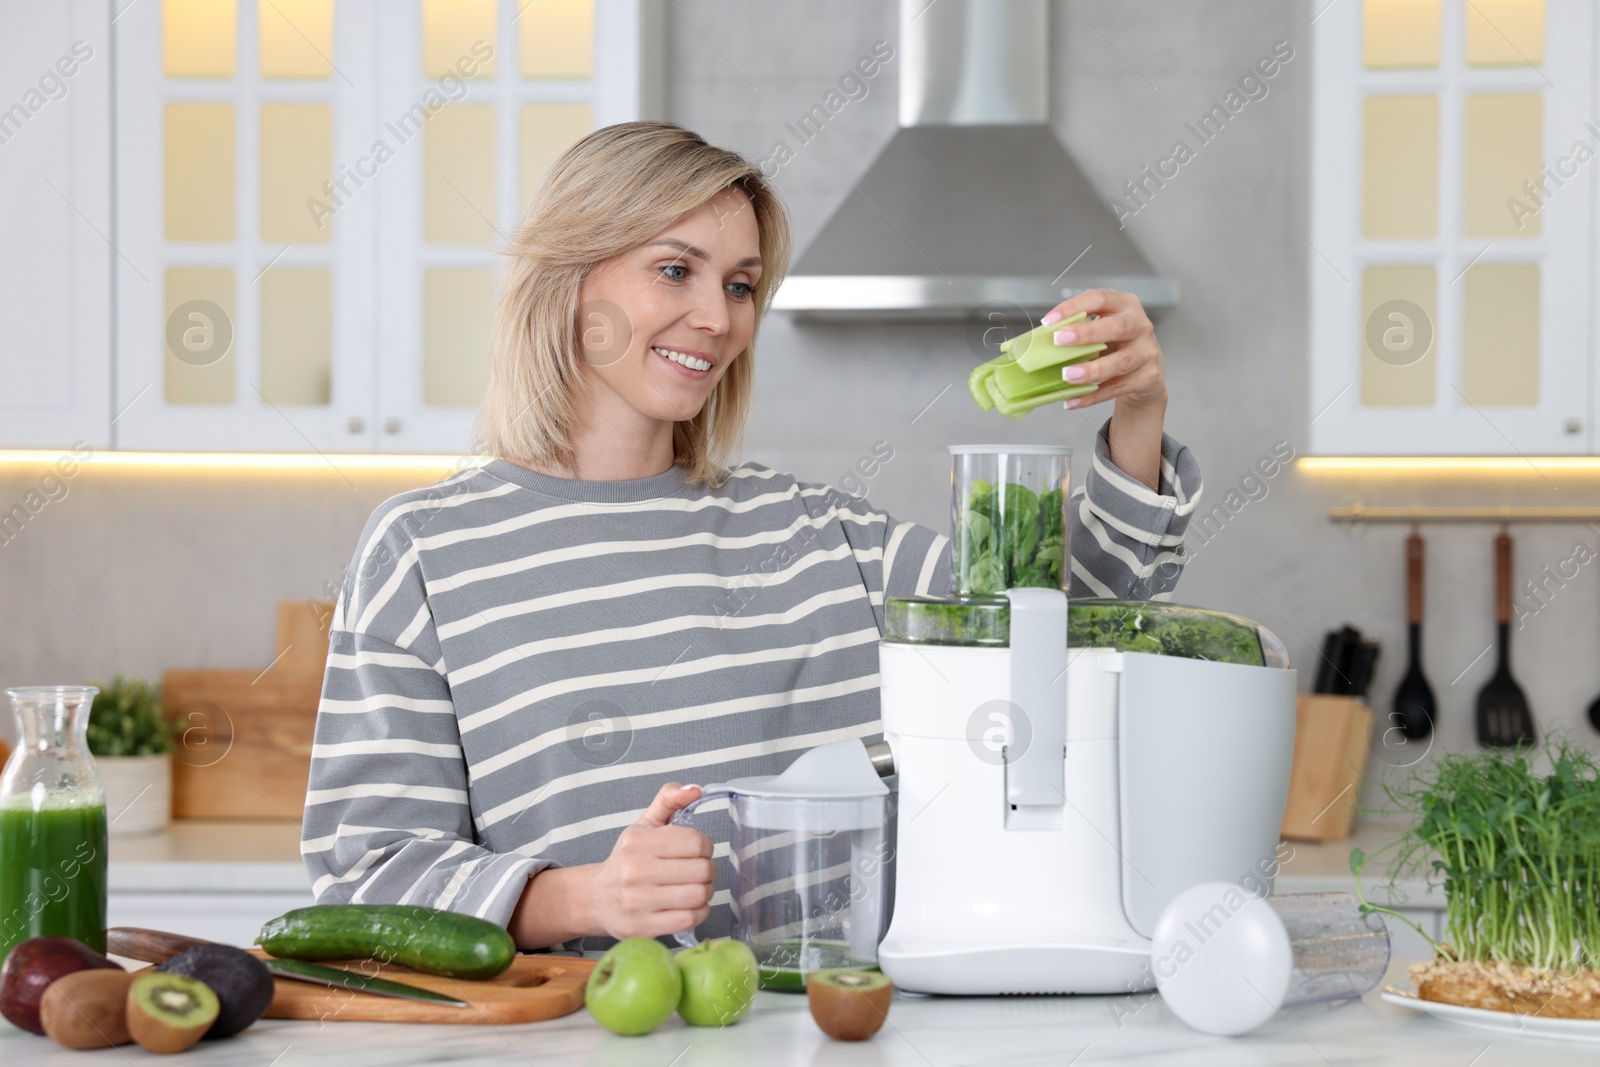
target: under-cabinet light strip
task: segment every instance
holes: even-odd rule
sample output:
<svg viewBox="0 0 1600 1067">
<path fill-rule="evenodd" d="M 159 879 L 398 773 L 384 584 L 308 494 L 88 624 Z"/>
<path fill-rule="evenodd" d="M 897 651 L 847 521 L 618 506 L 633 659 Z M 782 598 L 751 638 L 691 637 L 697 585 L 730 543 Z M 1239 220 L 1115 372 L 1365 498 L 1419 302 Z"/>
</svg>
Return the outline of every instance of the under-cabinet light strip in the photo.
<svg viewBox="0 0 1600 1067">
<path fill-rule="evenodd" d="M 1365 523 L 1427 524 L 1437 523 L 1556 523 L 1579 522 L 1592 524 L 1600 522 L 1600 508 L 1570 506 L 1374 506 L 1354 504 L 1329 509 L 1330 521 L 1354 524 Z"/>
<path fill-rule="evenodd" d="M 62 462 L 76 462 L 91 468 L 156 468 L 175 469 L 344 471 L 348 470 L 449 472 L 483 464 L 488 457 L 439 454 L 370 454 L 151 452 L 95 450 L 87 454 L 69 449 L 49 450 L 31 449 L 27 450 L 0 450 L 0 466 L 50 466 Z"/>
<path fill-rule="evenodd" d="M 1417 473 L 1460 472 L 1472 473 L 1497 472 L 1537 474 L 1543 471 L 1559 471 L 1600 472 L 1600 456 L 1565 455 L 1559 456 L 1364 456 L 1351 457 L 1331 456 L 1301 457 L 1296 462 L 1300 469 L 1311 472 L 1354 473 L 1379 472 Z"/>
</svg>

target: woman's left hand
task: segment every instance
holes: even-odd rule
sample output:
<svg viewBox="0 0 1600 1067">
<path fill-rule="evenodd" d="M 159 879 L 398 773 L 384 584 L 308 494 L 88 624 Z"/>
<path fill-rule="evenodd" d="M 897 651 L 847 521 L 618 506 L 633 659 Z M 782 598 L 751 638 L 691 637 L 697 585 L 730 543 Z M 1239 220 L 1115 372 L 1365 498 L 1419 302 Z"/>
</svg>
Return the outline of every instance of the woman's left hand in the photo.
<svg viewBox="0 0 1600 1067">
<path fill-rule="evenodd" d="M 1115 399 L 1120 407 L 1164 409 L 1167 398 L 1163 357 L 1150 320 L 1136 295 L 1102 288 L 1085 291 L 1059 304 L 1041 320 L 1046 325 L 1085 312 L 1096 317 L 1063 327 L 1053 335 L 1057 344 L 1104 343 L 1109 347 L 1092 359 L 1065 368 L 1066 381 L 1077 384 L 1096 383 L 1098 390 L 1066 401 L 1067 408 L 1084 407 Z"/>
</svg>

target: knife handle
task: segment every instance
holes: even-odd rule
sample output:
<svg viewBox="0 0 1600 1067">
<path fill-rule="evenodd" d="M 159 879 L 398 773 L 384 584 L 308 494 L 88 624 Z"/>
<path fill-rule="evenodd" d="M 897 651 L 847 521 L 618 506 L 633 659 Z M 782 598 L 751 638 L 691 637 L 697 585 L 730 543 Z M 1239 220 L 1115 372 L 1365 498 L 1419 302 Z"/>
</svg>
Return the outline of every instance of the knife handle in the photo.
<svg viewBox="0 0 1600 1067">
<path fill-rule="evenodd" d="M 131 959 L 158 964 L 168 960 L 189 948 L 211 943 L 203 940 L 171 933 L 141 928 L 115 927 L 107 929 L 106 936 L 108 953 Z"/>
<path fill-rule="evenodd" d="M 1495 589 L 1497 622 L 1503 624 L 1511 622 L 1512 552 L 1512 540 L 1509 535 L 1502 533 L 1496 537 L 1495 544 L 1496 579 Z"/>
<path fill-rule="evenodd" d="M 1422 538 L 1416 534 L 1411 534 L 1406 541 L 1407 563 L 1407 588 L 1408 622 L 1412 624 L 1420 624 L 1423 620 L 1423 582 L 1424 544 Z"/>
</svg>

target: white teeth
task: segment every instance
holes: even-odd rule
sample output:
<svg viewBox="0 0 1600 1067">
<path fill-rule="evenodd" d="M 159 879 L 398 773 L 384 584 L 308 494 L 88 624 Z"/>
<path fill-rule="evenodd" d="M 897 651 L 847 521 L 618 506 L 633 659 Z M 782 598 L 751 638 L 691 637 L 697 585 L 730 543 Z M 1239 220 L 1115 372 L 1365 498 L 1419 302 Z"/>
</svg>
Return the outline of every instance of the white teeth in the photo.
<svg viewBox="0 0 1600 1067">
<path fill-rule="evenodd" d="M 708 361 L 656 346 L 653 350 L 664 357 L 696 371 L 705 371 L 711 368 L 712 364 Z"/>
</svg>

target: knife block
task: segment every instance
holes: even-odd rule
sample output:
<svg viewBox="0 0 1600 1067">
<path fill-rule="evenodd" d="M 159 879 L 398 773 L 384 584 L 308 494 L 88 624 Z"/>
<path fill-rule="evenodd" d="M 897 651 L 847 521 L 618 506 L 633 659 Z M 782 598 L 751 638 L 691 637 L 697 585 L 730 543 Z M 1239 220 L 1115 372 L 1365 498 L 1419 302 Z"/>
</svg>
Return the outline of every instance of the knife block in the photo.
<svg viewBox="0 0 1600 1067">
<path fill-rule="evenodd" d="M 1359 697 L 1304 693 L 1297 698 L 1295 739 L 1288 798 L 1281 831 L 1283 838 L 1313 842 L 1338 841 L 1350 836 L 1373 727 L 1373 713 Z"/>
</svg>

